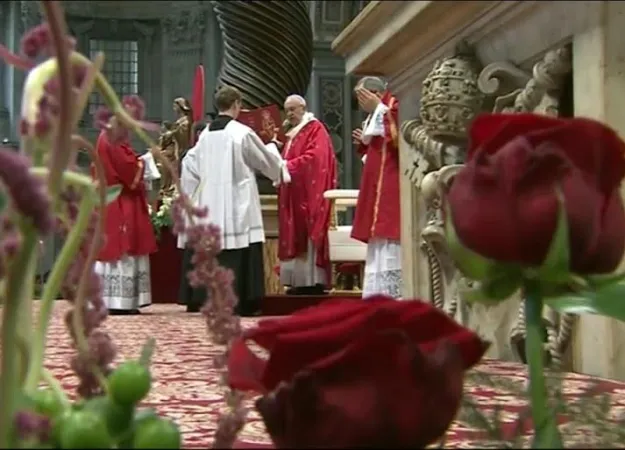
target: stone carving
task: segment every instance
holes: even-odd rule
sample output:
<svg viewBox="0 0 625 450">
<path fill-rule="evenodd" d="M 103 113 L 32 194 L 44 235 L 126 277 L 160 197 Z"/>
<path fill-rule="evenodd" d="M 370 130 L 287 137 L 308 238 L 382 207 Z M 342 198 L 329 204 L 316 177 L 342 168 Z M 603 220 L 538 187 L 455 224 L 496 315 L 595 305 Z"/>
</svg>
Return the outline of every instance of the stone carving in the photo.
<svg viewBox="0 0 625 450">
<path fill-rule="evenodd" d="M 29 1 L 21 1 L 20 3 L 21 21 L 22 33 L 37 25 L 41 23 L 43 16 L 41 12 L 39 2 Z"/>
<path fill-rule="evenodd" d="M 343 110 L 343 80 L 340 78 L 326 77 L 320 77 L 320 89 L 321 119 L 329 129 L 339 166 L 339 178 L 343 181 L 343 153 L 343 133 L 344 129 Z"/>
<path fill-rule="evenodd" d="M 204 32 L 210 15 L 206 9 L 200 9 L 176 11 L 174 8 L 170 13 L 163 21 L 163 29 L 168 37 L 170 43 L 174 45 L 181 45 L 195 43 L 199 43 L 204 37 Z"/>
<path fill-rule="evenodd" d="M 276 1 L 261 2 L 235 1 L 211 1 L 222 33 L 224 52 L 217 87 L 224 85 L 236 86 L 242 93 L 245 107 L 252 109 L 273 104 L 281 105 L 289 94 L 305 95 L 310 80 L 313 56 L 313 36 L 307 1 L 292 1 L 288 2 Z"/>
<path fill-rule="evenodd" d="M 501 321 L 493 326 L 505 331 L 509 342 L 505 345 L 520 360 L 524 361 L 524 309 L 519 295 L 489 310 L 481 305 L 469 306 L 463 299 L 463 292 L 473 284 L 458 272 L 447 250 L 444 234 L 445 223 L 442 210 L 445 194 L 453 177 L 462 166 L 463 150 L 466 144 L 466 127 L 478 111 L 483 99 L 475 91 L 476 87 L 489 100 L 494 100 L 493 111 L 510 113 L 529 112 L 557 115 L 559 96 L 565 76 L 571 71 L 571 52 L 569 46 L 548 53 L 533 68 L 531 76 L 509 63 L 496 63 L 486 66 L 479 76 L 471 68 L 470 61 L 456 62 L 456 56 L 437 64 L 424 83 L 420 119 L 405 122 L 401 129 L 404 139 L 413 150 L 414 167 L 406 173 L 420 191 L 427 207 L 426 223 L 421 233 L 421 245 L 428 263 L 431 298 L 434 304 L 470 327 L 477 328 L 487 315 Z M 552 365 L 559 366 L 571 340 L 575 316 L 558 314 L 548 309 L 544 317 L 547 333 L 546 350 Z"/>
<path fill-rule="evenodd" d="M 477 86 L 479 64 L 470 48 L 464 43 L 460 43 L 453 56 L 442 61 L 437 61 L 423 83 L 421 101 L 420 118 L 405 122 L 401 129 L 404 138 L 415 150 L 412 155 L 414 159 L 413 167 L 407 175 L 419 187 L 427 171 L 463 161 L 462 146 L 465 139 L 468 124 L 482 108 L 483 96 Z"/>
<path fill-rule="evenodd" d="M 437 62 L 423 83 L 422 90 L 420 116 L 424 126 L 428 129 L 428 133 L 431 137 L 449 140 L 463 140 L 466 135 L 466 127 L 474 116 L 480 111 L 482 103 L 482 94 L 477 87 L 478 63 L 471 49 L 466 44 L 462 43 L 457 48 L 456 53 L 453 57 Z"/>
</svg>

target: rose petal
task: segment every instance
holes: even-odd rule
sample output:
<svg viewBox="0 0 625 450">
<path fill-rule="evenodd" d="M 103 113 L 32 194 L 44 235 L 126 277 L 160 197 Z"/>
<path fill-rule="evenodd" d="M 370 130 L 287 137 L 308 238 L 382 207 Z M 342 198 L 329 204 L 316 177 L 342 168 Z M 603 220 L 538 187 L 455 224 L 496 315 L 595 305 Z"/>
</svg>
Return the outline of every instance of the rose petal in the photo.
<svg viewBox="0 0 625 450">
<path fill-rule="evenodd" d="M 548 129 L 561 125 L 564 120 L 548 116 L 533 114 L 481 114 L 475 118 L 471 125 L 469 136 L 470 137 L 467 155 L 468 160 L 472 159 L 479 150 L 483 150 L 491 154 L 496 152 L 508 142 L 517 137 L 525 135 L 529 130 L 537 130 Z"/>
<path fill-rule="evenodd" d="M 322 361 L 340 351 L 352 341 L 377 331 L 395 329 L 402 330 L 408 334 L 415 344 L 419 344 L 424 350 L 429 350 L 441 339 L 450 339 L 463 347 L 463 353 L 466 357 L 464 364 L 470 367 L 481 355 L 482 348 L 480 339 L 470 331 L 462 327 L 442 311 L 430 304 L 416 300 L 398 301 L 382 297 L 365 301 L 358 300 L 358 305 L 344 304 L 321 305 L 310 309 L 307 315 L 301 314 L 286 318 L 273 320 L 270 325 L 260 326 L 247 333 L 246 338 L 262 344 L 271 351 L 262 376 L 262 385 L 268 390 L 274 389 L 278 383 L 291 379 L 294 374 L 312 364 Z M 257 384 L 259 380 L 249 380 L 242 384 L 250 385 Z M 348 310 L 352 313 L 339 316 L 334 314 L 339 312 L 344 313 Z M 325 317 L 325 322 L 318 320 Z"/>
<path fill-rule="evenodd" d="M 572 259 L 572 269 L 578 273 L 610 273 L 617 269 L 622 259 L 625 248 L 625 211 L 623 205 L 623 201 L 619 191 L 615 190 L 603 203 L 603 208 L 599 211 L 600 217 L 599 232 L 596 240 L 593 245 L 586 249 L 586 253 L 578 258 Z"/>
<path fill-rule="evenodd" d="M 615 131 L 603 124 L 594 120 L 582 118 L 575 118 L 564 121 L 560 126 L 548 129 L 528 130 L 526 137 L 535 148 L 544 142 L 551 142 L 565 153 L 570 160 L 581 170 L 592 177 L 595 182 L 607 193 L 618 187 L 625 174 L 625 144 L 620 138 Z"/>
<path fill-rule="evenodd" d="M 423 448 L 443 434 L 455 416 L 462 394 L 464 367 L 457 348 L 452 343 L 439 342 L 431 354 L 424 353 L 411 342 L 410 336 L 400 331 L 374 333 L 353 341 L 341 351 L 341 357 L 334 359 L 332 363 L 314 367 L 311 371 L 300 372 L 288 383 L 283 383 L 272 393 L 258 400 L 257 407 L 276 446 L 282 448 Z"/>
</svg>

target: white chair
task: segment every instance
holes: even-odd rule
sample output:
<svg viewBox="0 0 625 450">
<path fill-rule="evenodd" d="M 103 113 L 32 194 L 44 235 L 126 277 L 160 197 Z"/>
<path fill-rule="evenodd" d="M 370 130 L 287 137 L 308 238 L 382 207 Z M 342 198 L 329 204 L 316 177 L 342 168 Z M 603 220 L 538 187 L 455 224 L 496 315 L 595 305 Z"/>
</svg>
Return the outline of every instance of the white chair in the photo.
<svg viewBox="0 0 625 450">
<path fill-rule="evenodd" d="M 363 275 L 364 265 L 366 258 L 367 248 L 366 244 L 352 238 L 351 235 L 352 225 L 338 225 L 338 212 L 346 211 L 348 208 L 356 206 L 359 190 L 336 189 L 324 192 L 324 198 L 330 200 L 331 204 L 331 215 L 328 233 L 329 247 L 329 256 L 332 267 L 332 288 L 330 292 L 333 294 L 348 295 L 352 294 L 360 295 Z M 339 274 L 338 267 L 344 264 L 351 264 L 357 264 L 359 267 L 359 281 L 356 285 L 353 290 L 346 290 L 339 284 L 338 280 Z"/>
</svg>

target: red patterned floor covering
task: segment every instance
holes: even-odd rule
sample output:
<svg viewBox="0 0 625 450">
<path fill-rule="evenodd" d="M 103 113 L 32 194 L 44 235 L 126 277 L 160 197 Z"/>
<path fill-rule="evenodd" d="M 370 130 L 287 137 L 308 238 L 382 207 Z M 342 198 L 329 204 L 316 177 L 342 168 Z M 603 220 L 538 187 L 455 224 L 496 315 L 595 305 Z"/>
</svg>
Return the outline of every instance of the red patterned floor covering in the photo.
<svg viewBox="0 0 625 450">
<path fill-rule="evenodd" d="M 118 346 L 120 358 L 136 358 L 142 345 L 150 335 L 158 340 L 153 362 L 154 387 L 146 405 L 153 406 L 179 424 L 184 434 L 184 448 L 209 448 L 214 431 L 214 425 L 222 400 L 217 384 L 217 375 L 211 368 L 211 359 L 218 350 L 209 343 L 204 322 L 199 314 L 189 314 L 179 305 L 155 305 L 143 310 L 140 316 L 111 316 L 105 324 Z M 508 432 L 512 430 L 521 410 L 526 409 L 526 403 L 505 387 L 488 385 L 480 376 L 493 375 L 509 384 L 522 385 L 525 381 L 525 369 L 517 364 L 492 361 L 484 361 L 472 375 L 466 388 L 473 402 L 485 411 L 502 410 L 501 418 Z M 76 381 L 67 364 L 72 352 L 62 318 L 67 305 L 59 300 L 56 306 L 48 344 L 46 364 L 68 389 L 72 389 Z M 625 385 L 606 381 L 594 381 L 585 375 L 568 374 L 563 389 L 566 397 L 575 398 L 592 387 L 598 392 L 611 392 L 613 421 L 619 420 L 625 409 Z M 461 419 L 454 424 L 447 437 L 444 446 L 448 448 L 501 448 L 484 433 L 476 430 Z M 252 410 L 247 425 L 239 437 L 238 448 L 269 448 L 270 441 L 257 414 Z M 568 441 L 575 435 L 575 443 L 581 446 L 597 443 L 591 430 L 570 423 L 561 425 Z M 245 325 L 254 323 L 250 318 Z M 525 438 L 521 445 L 528 446 Z"/>
</svg>

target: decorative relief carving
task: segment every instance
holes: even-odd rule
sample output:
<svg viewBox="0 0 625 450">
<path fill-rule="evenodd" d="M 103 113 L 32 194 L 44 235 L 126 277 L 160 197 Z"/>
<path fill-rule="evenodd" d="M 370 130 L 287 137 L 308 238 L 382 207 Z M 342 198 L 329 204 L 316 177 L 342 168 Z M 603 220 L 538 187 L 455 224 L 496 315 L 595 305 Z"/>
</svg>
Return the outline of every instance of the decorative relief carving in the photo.
<svg viewBox="0 0 625 450">
<path fill-rule="evenodd" d="M 173 10 L 163 21 L 163 29 L 168 37 L 170 43 L 177 45 L 181 45 L 201 42 L 204 36 L 204 32 L 209 18 L 209 12 L 205 9 L 197 9 L 193 10 L 187 10 L 177 11 Z"/>
<path fill-rule="evenodd" d="M 320 1 L 316 1 L 314 7 L 315 41 L 332 41 L 343 29 L 347 25 L 352 6 L 352 2 L 342 2 Z"/>
<path fill-rule="evenodd" d="M 343 105 L 343 79 L 335 77 L 322 77 L 320 80 L 320 91 L 321 119 L 329 129 L 339 166 L 339 177 L 343 182 L 343 164 L 344 160 L 343 141 L 344 124 Z"/>
<path fill-rule="evenodd" d="M 477 84 L 479 65 L 471 49 L 466 44 L 460 44 L 454 57 L 437 62 L 423 83 L 422 90 L 420 116 L 424 126 L 428 129 L 428 133 L 434 138 L 453 140 L 465 138 L 467 125 L 480 110 L 482 105 L 482 94 L 479 90 Z"/>
<path fill-rule="evenodd" d="M 470 316 L 476 312 L 463 299 L 463 291 L 473 284 L 458 272 L 447 250 L 444 234 L 445 223 L 441 207 L 450 182 L 457 171 L 461 169 L 467 137 L 467 127 L 483 104 L 494 104 L 493 111 L 510 113 L 533 112 L 554 115 L 558 115 L 558 100 L 565 76 L 572 70 L 570 47 L 565 47 L 548 53 L 534 67 L 531 75 L 506 62 L 490 64 L 478 75 L 475 69 L 477 62 L 466 49 L 452 57 L 437 63 L 423 84 L 420 119 L 403 122 L 401 129 L 404 139 L 413 150 L 414 165 L 406 174 L 420 191 L 427 206 L 426 224 L 421 233 L 421 246 L 428 263 L 431 298 L 434 304 L 467 325 L 480 326 Z M 547 310 L 544 317 L 547 334 L 546 350 L 552 365 L 559 365 L 570 343 L 575 317 Z M 491 325 L 507 330 L 508 344 L 518 359 L 524 360 L 523 344 L 525 339 L 524 307 L 517 295 L 503 306 L 518 309 L 511 322 Z"/>
<path fill-rule="evenodd" d="M 39 2 L 31 1 L 20 1 L 21 23 L 21 31 L 22 33 L 31 28 L 41 23 L 43 17 L 40 9 Z"/>
<path fill-rule="evenodd" d="M 413 167 L 407 175 L 418 187 L 429 169 L 437 169 L 445 165 L 463 161 L 462 144 L 466 138 L 467 126 L 482 107 L 483 97 L 477 86 L 479 64 L 472 51 L 465 43 L 460 43 L 454 56 L 441 61 L 437 61 L 423 83 L 421 101 L 420 118 L 405 122 L 401 129 L 404 138 L 415 150 L 412 155 L 414 159 Z"/>
</svg>

